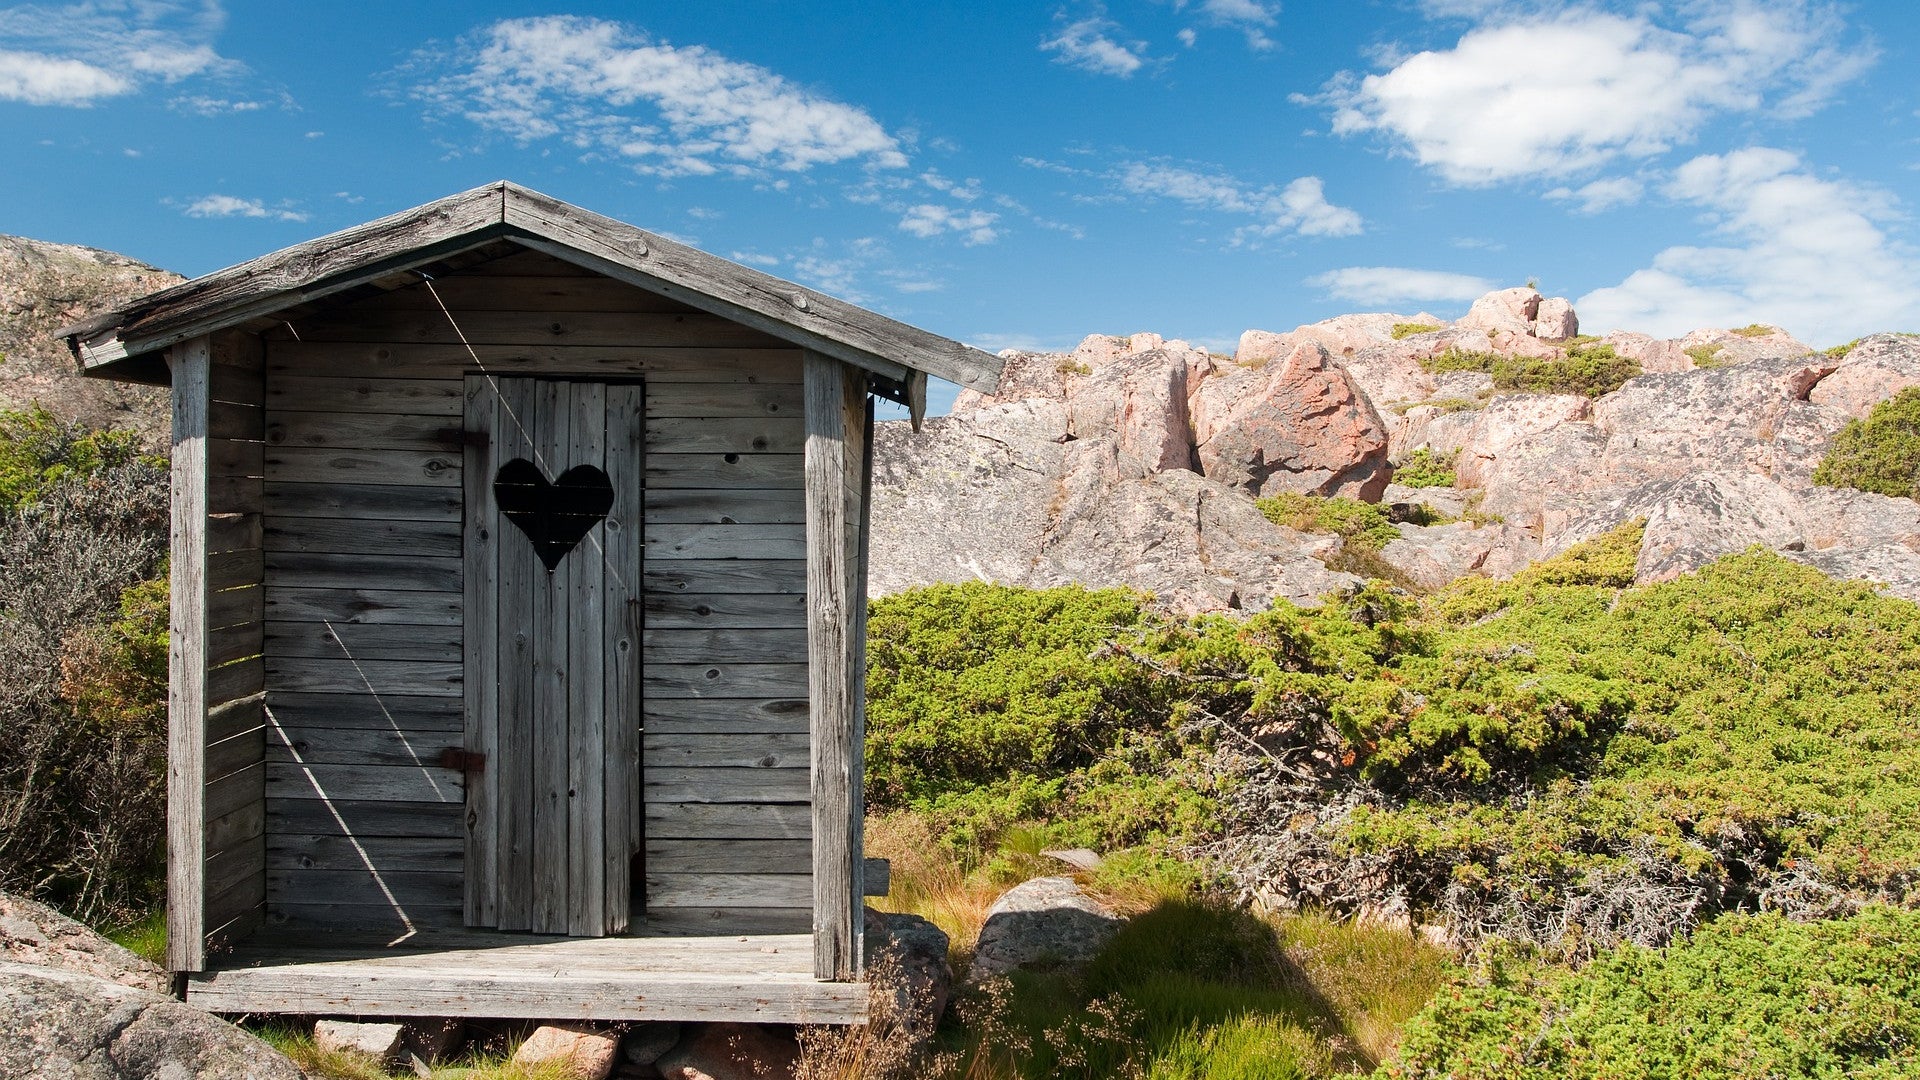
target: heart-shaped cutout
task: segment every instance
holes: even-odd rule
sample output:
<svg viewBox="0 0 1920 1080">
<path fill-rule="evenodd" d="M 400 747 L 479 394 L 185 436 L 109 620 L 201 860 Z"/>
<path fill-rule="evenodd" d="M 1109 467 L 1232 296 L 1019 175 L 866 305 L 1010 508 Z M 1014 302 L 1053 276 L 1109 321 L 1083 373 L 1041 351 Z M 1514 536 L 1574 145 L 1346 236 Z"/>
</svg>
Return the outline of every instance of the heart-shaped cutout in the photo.
<svg viewBox="0 0 1920 1080">
<path fill-rule="evenodd" d="M 513 459 L 499 468 L 492 487 L 500 512 L 527 535 L 549 572 L 606 516 L 614 501 L 613 486 L 604 471 L 594 465 L 576 465 L 551 483 L 539 467 L 526 459 Z"/>
</svg>

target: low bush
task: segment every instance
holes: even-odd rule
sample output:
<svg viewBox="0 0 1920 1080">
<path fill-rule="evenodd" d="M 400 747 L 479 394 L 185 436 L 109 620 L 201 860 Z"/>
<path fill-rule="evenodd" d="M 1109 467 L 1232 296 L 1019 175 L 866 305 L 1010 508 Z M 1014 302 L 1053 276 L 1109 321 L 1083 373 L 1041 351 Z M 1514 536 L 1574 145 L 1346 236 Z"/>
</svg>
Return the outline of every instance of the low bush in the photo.
<svg viewBox="0 0 1920 1080">
<path fill-rule="evenodd" d="M 1458 451 L 1439 456 L 1427 447 L 1420 447 L 1412 452 L 1407 459 L 1394 469 L 1393 482 L 1412 488 L 1452 487 L 1456 481 L 1454 466 Z"/>
<path fill-rule="evenodd" d="M 1276 524 L 1306 532 L 1338 535 L 1349 544 L 1361 546 L 1376 551 L 1400 536 L 1380 506 L 1344 497 L 1326 497 L 1282 493 L 1257 499 L 1255 504 L 1267 518 Z"/>
<path fill-rule="evenodd" d="M 1734 335 L 1747 338 L 1753 338 L 1764 337 L 1779 332 L 1778 328 L 1764 324 L 1753 323 L 1730 331 Z"/>
<path fill-rule="evenodd" d="M 1723 366 L 1726 362 L 1720 355 L 1724 350 L 1724 345 L 1720 343 L 1708 343 L 1685 348 L 1684 352 L 1698 369 L 1709 369 Z"/>
<path fill-rule="evenodd" d="M 1440 330 L 1441 326 L 1437 324 L 1414 322 L 1400 322 L 1392 325 L 1390 335 L 1393 340 L 1402 340 L 1408 337 Z"/>
<path fill-rule="evenodd" d="M 1866 418 L 1850 420 L 1835 436 L 1812 478 L 1816 484 L 1852 488 L 1897 497 L 1920 498 L 1920 388 L 1910 388 L 1874 406 Z"/>
<path fill-rule="evenodd" d="M 1438 373 L 1453 371 L 1477 371 L 1489 373 L 1498 390 L 1548 394 L 1576 394 L 1597 398 L 1611 392 L 1642 372 L 1638 361 L 1619 355 L 1608 343 L 1570 346 L 1561 358 L 1549 359 L 1452 350 L 1422 362 L 1427 370 Z"/>
<path fill-rule="evenodd" d="M 1920 1075 L 1920 970 L 1912 960 L 1920 948 L 1920 911 L 1872 908 L 1846 919 L 1796 923 L 1774 914 L 1722 916 L 1666 951 L 1627 946 L 1575 971 L 1520 962 L 1494 963 L 1477 978 L 1449 985 L 1409 1026 L 1398 1056 L 1380 1071 L 1384 1078 L 1446 1077 L 1471 1080 L 1646 1078 L 1650 1080 L 1733 1080 L 1750 1077 L 1891 1077 Z"/>
</svg>

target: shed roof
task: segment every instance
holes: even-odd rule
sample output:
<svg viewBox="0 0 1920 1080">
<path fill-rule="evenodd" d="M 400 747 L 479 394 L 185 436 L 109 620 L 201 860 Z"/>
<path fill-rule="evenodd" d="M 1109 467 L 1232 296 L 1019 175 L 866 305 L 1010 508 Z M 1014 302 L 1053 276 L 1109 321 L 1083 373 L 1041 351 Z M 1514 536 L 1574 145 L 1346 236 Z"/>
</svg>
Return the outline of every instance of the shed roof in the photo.
<svg viewBox="0 0 1920 1080">
<path fill-rule="evenodd" d="M 904 384 L 914 371 L 989 393 L 997 387 L 1003 362 L 993 355 L 506 181 L 501 180 L 194 279 L 61 330 L 87 375 L 165 383 L 164 349 L 190 338 L 266 318 L 335 294 L 392 281 L 390 288 L 407 282 L 400 274 L 502 241 L 530 248 L 686 303 Z"/>
</svg>

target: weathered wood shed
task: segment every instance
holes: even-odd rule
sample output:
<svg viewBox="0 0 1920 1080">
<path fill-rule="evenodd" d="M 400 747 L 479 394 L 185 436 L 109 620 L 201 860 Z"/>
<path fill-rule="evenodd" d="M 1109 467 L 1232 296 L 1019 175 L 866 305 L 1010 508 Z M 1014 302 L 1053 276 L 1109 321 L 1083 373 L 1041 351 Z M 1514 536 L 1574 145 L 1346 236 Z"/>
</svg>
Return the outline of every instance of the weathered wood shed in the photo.
<svg viewBox="0 0 1920 1080">
<path fill-rule="evenodd" d="M 173 411 L 168 960 L 191 1001 L 225 1012 L 856 1022 L 864 1018 L 861 812 L 866 520 L 874 394 L 922 411 L 929 374 L 990 392 L 1000 376 L 995 357 L 503 181 L 196 279 L 64 332 L 88 375 L 170 385 Z"/>
</svg>

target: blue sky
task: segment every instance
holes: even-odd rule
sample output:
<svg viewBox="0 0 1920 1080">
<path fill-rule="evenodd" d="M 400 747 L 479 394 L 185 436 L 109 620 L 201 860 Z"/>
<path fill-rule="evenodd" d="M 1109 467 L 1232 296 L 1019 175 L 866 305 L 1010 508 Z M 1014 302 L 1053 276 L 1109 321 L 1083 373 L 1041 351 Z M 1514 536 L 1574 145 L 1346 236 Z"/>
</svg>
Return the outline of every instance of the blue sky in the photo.
<svg viewBox="0 0 1920 1080">
<path fill-rule="evenodd" d="M 1775 322 L 1820 346 L 1881 329 L 1920 330 L 1920 7 L 1909 0 L 1509 3 L 1496 0 L 1129 0 L 1068 4 L 888 3 L 239 3 L 103 2 L 0 6 L 0 124 L 8 151 L 0 231 L 108 248 L 194 275 L 494 179 L 507 178 L 987 348 L 1068 348 L 1085 334 L 1152 331 L 1227 350 L 1245 328 L 1283 329 L 1351 310 L 1460 314 L 1479 292 L 1535 279 L 1544 292 L 1572 297 L 1589 332 L 1623 327 L 1671 336 L 1697 326 Z"/>
</svg>

